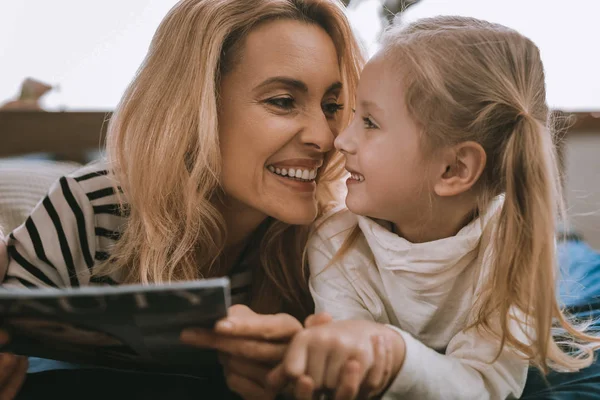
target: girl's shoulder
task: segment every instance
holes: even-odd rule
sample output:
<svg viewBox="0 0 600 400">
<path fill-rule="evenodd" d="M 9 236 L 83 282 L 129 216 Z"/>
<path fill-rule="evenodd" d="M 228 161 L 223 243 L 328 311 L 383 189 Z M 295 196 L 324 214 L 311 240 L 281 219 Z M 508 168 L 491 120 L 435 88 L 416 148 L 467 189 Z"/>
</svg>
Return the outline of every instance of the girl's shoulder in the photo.
<svg viewBox="0 0 600 400">
<path fill-rule="evenodd" d="M 338 250 L 346 238 L 358 224 L 358 217 L 350 211 L 343 205 L 337 205 L 329 210 L 314 222 L 311 237 L 309 244 L 315 244 L 321 242 L 326 242 Z"/>
</svg>

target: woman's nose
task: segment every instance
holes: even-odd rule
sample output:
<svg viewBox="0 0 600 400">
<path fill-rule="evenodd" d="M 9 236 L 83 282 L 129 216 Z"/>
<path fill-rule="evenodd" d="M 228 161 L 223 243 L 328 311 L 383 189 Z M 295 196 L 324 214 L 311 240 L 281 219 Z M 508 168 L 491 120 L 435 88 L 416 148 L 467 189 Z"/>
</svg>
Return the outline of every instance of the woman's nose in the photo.
<svg viewBox="0 0 600 400">
<path fill-rule="evenodd" d="M 325 153 L 333 149 L 333 144 L 335 137 L 334 133 L 326 117 L 323 115 L 311 119 L 310 123 L 303 131 L 301 135 L 301 140 L 304 144 L 315 148 Z"/>
</svg>

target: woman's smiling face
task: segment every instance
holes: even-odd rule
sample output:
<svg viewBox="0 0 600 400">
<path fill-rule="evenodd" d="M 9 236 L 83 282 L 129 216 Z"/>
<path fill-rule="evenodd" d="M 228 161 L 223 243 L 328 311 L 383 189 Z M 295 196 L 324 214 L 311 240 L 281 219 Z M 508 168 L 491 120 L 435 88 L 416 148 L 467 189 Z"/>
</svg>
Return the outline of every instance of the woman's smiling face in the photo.
<svg viewBox="0 0 600 400">
<path fill-rule="evenodd" d="M 316 188 L 315 178 L 326 154 L 333 149 L 333 143 L 340 124 L 337 114 L 342 86 L 336 49 L 330 36 L 318 25 L 293 20 L 277 20 L 261 24 L 247 35 L 232 67 L 222 76 L 220 92 L 219 130 L 222 161 L 222 184 L 230 204 L 247 208 L 290 224 L 307 224 L 313 221 L 317 213 Z"/>
</svg>

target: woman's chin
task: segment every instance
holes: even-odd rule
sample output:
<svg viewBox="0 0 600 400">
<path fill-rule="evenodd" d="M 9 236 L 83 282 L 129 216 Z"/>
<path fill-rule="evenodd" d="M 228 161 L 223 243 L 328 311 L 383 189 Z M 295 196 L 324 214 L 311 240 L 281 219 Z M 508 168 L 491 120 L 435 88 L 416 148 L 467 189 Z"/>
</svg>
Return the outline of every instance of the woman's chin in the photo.
<svg viewBox="0 0 600 400">
<path fill-rule="evenodd" d="M 317 208 L 316 204 L 305 205 L 299 204 L 295 204 L 295 202 L 291 202 L 285 209 L 273 214 L 272 217 L 278 220 L 287 224 L 294 225 L 309 225 L 314 222 L 317 216 Z"/>
</svg>

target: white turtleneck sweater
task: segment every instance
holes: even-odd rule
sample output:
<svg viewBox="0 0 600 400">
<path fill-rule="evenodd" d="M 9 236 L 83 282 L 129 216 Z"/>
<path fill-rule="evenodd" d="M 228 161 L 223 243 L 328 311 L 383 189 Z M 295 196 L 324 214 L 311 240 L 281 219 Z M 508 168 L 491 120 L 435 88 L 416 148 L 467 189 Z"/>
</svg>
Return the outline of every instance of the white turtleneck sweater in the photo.
<svg viewBox="0 0 600 400">
<path fill-rule="evenodd" d="M 490 241 L 493 226 L 503 199 L 498 197 L 490 206 L 488 212 L 465 227 L 455 236 L 427 243 L 413 244 L 391 232 L 389 224 L 353 214 L 346 210 L 335 210 L 328 214 L 309 242 L 310 287 L 316 306 L 316 312 L 328 312 L 336 319 L 356 319 L 369 320 L 388 325 L 402 336 L 406 344 L 405 360 L 400 372 L 384 395 L 384 399 L 494 399 L 517 398 L 521 395 L 526 379 L 528 362 L 506 346 L 497 361 L 491 363 L 497 354 L 499 343 L 473 329 L 465 330 L 472 319 L 473 306 L 485 276 L 489 273 Z M 328 265 L 356 224 L 360 229 L 360 236 L 344 258 L 338 264 Z M 518 328 L 511 332 L 522 340 L 526 340 Z"/>
</svg>

